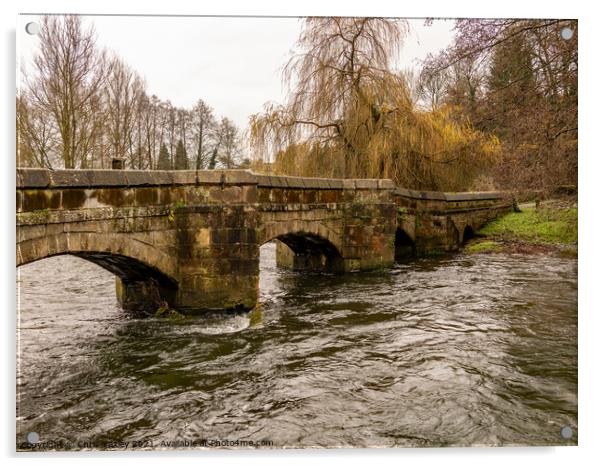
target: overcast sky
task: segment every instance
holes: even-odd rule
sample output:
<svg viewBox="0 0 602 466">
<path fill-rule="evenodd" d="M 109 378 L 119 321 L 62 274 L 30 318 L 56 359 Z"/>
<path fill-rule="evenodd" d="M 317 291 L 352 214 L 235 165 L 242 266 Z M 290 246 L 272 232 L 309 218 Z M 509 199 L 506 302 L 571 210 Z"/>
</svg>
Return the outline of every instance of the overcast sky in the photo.
<svg viewBox="0 0 602 466">
<path fill-rule="evenodd" d="M 200 98 L 213 107 L 217 115 L 230 117 L 242 130 L 247 127 L 249 116 L 262 110 L 264 103 L 268 101 L 283 102 L 285 95 L 281 80 L 281 71 L 292 51 L 299 34 L 302 20 L 297 18 L 202 17 L 110 16 L 85 16 L 85 22 L 95 26 L 98 45 L 113 50 L 145 78 L 149 95 L 153 94 L 178 106 L 190 107 Z M 417 62 L 431 52 L 437 52 L 451 41 L 453 21 L 435 21 L 433 25 L 426 27 L 423 19 L 411 19 L 410 24 L 411 31 L 401 52 L 400 68 L 417 68 Z M 38 38 L 25 32 L 25 24 L 40 19 L 35 16 L 20 16 L 17 28 L 18 46 L 17 57 L 28 64 L 39 45 Z"/>
</svg>

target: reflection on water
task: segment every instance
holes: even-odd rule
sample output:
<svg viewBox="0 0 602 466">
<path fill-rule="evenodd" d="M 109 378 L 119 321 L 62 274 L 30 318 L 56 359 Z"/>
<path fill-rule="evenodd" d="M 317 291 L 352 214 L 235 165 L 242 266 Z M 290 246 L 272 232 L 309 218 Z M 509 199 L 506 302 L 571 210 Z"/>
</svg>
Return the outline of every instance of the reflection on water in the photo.
<svg viewBox="0 0 602 466">
<path fill-rule="evenodd" d="M 249 314 L 216 313 L 182 322 L 128 319 L 116 305 L 113 275 L 94 265 L 68 255 L 45 260 L 19 268 L 20 302 L 19 309 L 17 443 L 23 442 L 28 432 L 38 432 L 41 441 L 57 441 L 58 448 L 117 447 L 109 442 L 148 441 L 155 449 L 172 440 L 227 439 L 231 441 L 271 441 L 273 446 L 357 446 L 541 445 L 577 443 L 577 260 L 543 256 L 482 255 L 420 260 L 388 271 L 334 276 L 294 273 L 275 268 L 273 243 L 262 247 L 261 276 L 261 308 Z M 569 440 L 559 437 L 562 426 L 571 425 L 575 436 Z"/>
</svg>

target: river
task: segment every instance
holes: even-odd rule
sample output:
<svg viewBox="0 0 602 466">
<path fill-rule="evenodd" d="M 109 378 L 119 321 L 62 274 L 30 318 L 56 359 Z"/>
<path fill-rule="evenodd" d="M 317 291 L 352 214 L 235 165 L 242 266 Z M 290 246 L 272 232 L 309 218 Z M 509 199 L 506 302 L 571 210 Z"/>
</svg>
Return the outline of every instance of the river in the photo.
<svg viewBox="0 0 602 466">
<path fill-rule="evenodd" d="M 250 313 L 216 313 L 183 321 L 129 318 L 117 307 L 112 274 L 79 258 L 61 255 L 18 268 L 17 446 L 27 448 L 26 437 L 39 439 L 38 448 L 57 449 L 213 447 L 371 447 L 497 445 L 573 445 L 577 443 L 577 260 L 546 255 L 461 255 L 421 259 L 384 271 L 334 276 L 291 272 L 276 268 L 274 243 L 261 249 L 261 308 Z M 564 425 L 573 428 L 570 440 L 559 435 Z"/>
</svg>

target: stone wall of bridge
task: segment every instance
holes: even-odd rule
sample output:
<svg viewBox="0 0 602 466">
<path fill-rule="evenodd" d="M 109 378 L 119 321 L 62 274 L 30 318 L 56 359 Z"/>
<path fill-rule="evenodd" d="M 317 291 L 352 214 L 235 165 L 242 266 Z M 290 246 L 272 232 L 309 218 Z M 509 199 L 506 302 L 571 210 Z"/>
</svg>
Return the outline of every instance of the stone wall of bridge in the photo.
<svg viewBox="0 0 602 466">
<path fill-rule="evenodd" d="M 186 311 L 217 308 L 253 308 L 258 298 L 259 247 L 270 240 L 278 240 L 277 259 L 279 264 L 299 269 L 342 273 L 392 266 L 396 255 L 457 250 L 469 234 L 512 206 L 511 200 L 501 193 L 433 193 L 397 189 L 390 180 L 345 180 L 258 175 L 245 170 L 166 171 L 18 169 L 16 182 L 17 266 L 58 254 L 72 254 L 100 265 L 116 275 L 118 297 L 124 308 L 152 312 L 164 304 Z"/>
<path fill-rule="evenodd" d="M 397 257 L 411 253 L 419 255 L 433 253 L 457 251 L 477 230 L 496 217 L 511 210 L 513 206 L 513 199 L 509 194 L 502 192 L 480 192 L 458 193 L 416 191 L 398 188 L 393 192 L 397 211 L 398 239 L 401 231 L 411 242 L 411 249 L 398 240 Z"/>
<path fill-rule="evenodd" d="M 395 211 L 392 195 L 395 185 L 389 180 L 352 180 L 258 176 L 258 208 L 260 215 L 259 240 L 260 244 L 276 239 L 287 245 L 291 252 L 282 247 L 277 247 L 277 259 L 280 265 L 288 264 L 295 269 L 309 269 L 333 272 L 347 272 L 373 269 L 391 266 L 394 260 L 394 238 L 396 226 Z"/>
</svg>

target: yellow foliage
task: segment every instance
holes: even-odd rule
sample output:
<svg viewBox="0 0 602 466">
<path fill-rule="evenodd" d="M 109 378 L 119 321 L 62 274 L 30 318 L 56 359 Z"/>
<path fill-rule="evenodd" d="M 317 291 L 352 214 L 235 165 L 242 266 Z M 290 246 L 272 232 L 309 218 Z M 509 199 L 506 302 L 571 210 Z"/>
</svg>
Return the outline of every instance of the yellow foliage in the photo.
<svg viewBox="0 0 602 466">
<path fill-rule="evenodd" d="M 363 139 L 362 144 L 358 144 L 357 157 L 346 157 L 346 149 L 338 140 L 322 142 L 309 140 L 287 145 L 277 152 L 271 167 L 274 173 L 298 176 L 345 177 L 345 163 L 349 177 L 366 178 L 391 178 L 400 186 L 418 189 L 447 190 L 453 191 L 467 189 L 484 169 L 499 160 L 501 149 L 500 141 L 494 136 L 486 135 L 474 129 L 467 123 L 461 124 L 454 120 L 451 109 L 443 108 L 439 110 L 428 112 L 410 110 L 398 115 L 390 113 L 385 124 L 378 128 L 374 128 Z M 361 128 L 356 130 L 358 134 L 366 130 Z"/>
<path fill-rule="evenodd" d="M 254 115 L 251 119 L 251 143 L 257 160 L 273 160 L 273 171 L 280 174 L 357 178 L 391 178 L 400 186 L 417 189 L 450 190 L 466 190 L 485 166 L 493 163 L 500 153 L 500 144 L 498 140 L 473 129 L 469 122 L 450 106 L 426 112 L 416 108 L 404 76 L 388 71 L 387 37 L 394 37 L 393 43 L 398 44 L 401 37 L 396 37 L 394 24 L 384 19 L 339 19 L 312 20 L 301 40 L 312 51 L 295 59 L 287 66 L 289 82 L 295 81 L 298 87 L 284 106 L 267 105 L 263 114 Z M 365 42 L 351 49 L 349 37 L 361 37 L 366 34 Z M 362 54 L 357 51 L 360 45 L 366 48 Z"/>
</svg>

